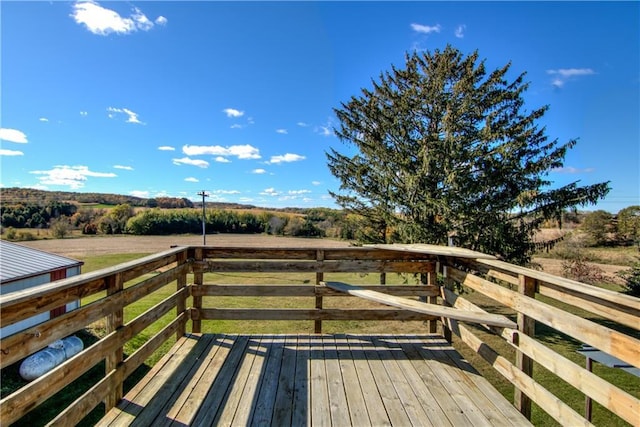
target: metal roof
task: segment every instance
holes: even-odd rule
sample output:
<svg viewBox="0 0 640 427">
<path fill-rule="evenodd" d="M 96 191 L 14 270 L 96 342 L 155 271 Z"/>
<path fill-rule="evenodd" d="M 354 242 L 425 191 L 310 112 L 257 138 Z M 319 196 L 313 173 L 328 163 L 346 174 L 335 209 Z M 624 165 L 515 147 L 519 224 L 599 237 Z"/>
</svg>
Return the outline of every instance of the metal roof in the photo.
<svg viewBox="0 0 640 427">
<path fill-rule="evenodd" d="M 11 282 L 28 277 L 44 274 L 53 271 L 77 266 L 81 266 L 83 262 L 69 258 L 3 240 L 0 240 L 0 283 L 4 283 Z"/>
</svg>

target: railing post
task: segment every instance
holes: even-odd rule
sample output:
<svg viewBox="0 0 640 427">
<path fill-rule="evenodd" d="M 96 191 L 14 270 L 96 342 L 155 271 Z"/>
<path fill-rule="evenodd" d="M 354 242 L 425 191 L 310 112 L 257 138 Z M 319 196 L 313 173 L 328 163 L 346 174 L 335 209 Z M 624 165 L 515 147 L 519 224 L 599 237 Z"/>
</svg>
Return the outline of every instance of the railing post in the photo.
<svg viewBox="0 0 640 427">
<path fill-rule="evenodd" d="M 514 393 L 514 405 L 527 419 L 531 420 L 531 399 L 516 386 Z M 518 311 L 517 318 L 518 332 L 533 337 L 535 334 L 535 319 L 528 317 Z M 519 273 L 519 279 L 518 292 L 528 297 L 535 298 L 535 279 L 529 277 Z M 530 377 L 533 373 L 533 360 L 520 351 L 516 350 L 516 358 L 515 363 L 516 367 Z"/>
<path fill-rule="evenodd" d="M 322 320 L 314 320 L 314 333 L 318 334 L 322 334 Z M 323 309 L 323 296 L 315 296 L 315 309 Z M 316 250 L 316 261 L 324 261 L 324 250 Z M 316 272 L 316 286 L 320 284 L 324 279 L 323 272 Z"/>
<path fill-rule="evenodd" d="M 106 323 L 106 333 L 108 334 L 113 332 L 124 325 L 124 307 L 120 307 L 107 316 Z M 111 353 L 106 356 L 105 363 L 105 375 L 116 369 L 123 360 L 123 347 L 119 346 Z M 105 400 L 105 412 L 107 412 L 116 406 L 123 396 L 123 384 L 120 380 L 107 396 Z M 124 283 L 122 273 L 117 273 L 106 278 L 107 292 L 108 296 L 121 292 L 124 288 Z"/>
<path fill-rule="evenodd" d="M 435 286 L 437 285 L 437 273 L 433 270 L 426 273 L 426 284 L 424 279 L 424 275 L 422 275 L 423 279 L 423 284 Z M 438 320 L 429 320 L 428 325 L 429 333 L 433 334 L 437 333 Z M 430 304 L 437 304 L 437 296 L 429 296 L 426 301 Z"/>
<path fill-rule="evenodd" d="M 197 313 L 197 318 L 192 319 L 192 333 L 201 333 L 201 325 L 200 312 L 202 308 L 202 295 L 193 295 L 193 306 Z M 204 276 L 203 269 L 196 265 L 196 267 L 194 270 L 194 286 L 204 286 Z M 204 258 L 203 253 L 204 253 L 203 248 L 195 248 L 195 253 L 194 258 L 197 263 L 202 262 Z"/>
<path fill-rule="evenodd" d="M 178 292 L 185 288 L 187 283 L 187 276 L 184 270 L 177 275 L 176 280 L 177 284 L 176 289 Z M 186 302 L 187 296 L 182 296 L 184 297 L 179 298 L 176 304 L 176 316 L 178 316 L 186 311 Z M 177 255 L 177 266 L 178 268 L 182 267 L 185 263 L 187 258 L 187 251 L 186 249 L 178 254 Z M 179 339 L 186 334 L 186 323 L 183 323 L 176 333 L 176 339 Z"/>
<path fill-rule="evenodd" d="M 452 280 L 447 277 L 447 266 L 438 261 L 436 264 L 436 271 L 443 275 L 444 281 L 444 285 L 440 289 L 440 293 L 443 305 L 449 307 L 452 305 L 447 301 L 444 289 L 448 289 L 454 292 L 454 285 Z M 451 344 L 453 339 L 452 331 L 449 327 L 447 322 L 443 318 L 442 325 L 442 334 L 446 341 Z"/>
</svg>

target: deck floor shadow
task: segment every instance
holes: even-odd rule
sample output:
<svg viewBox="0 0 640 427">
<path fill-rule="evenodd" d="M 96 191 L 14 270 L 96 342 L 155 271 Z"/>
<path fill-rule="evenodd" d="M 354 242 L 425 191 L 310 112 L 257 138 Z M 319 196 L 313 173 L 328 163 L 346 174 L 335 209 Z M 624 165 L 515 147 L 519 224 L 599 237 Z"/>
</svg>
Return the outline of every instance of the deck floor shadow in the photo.
<svg viewBox="0 0 640 427">
<path fill-rule="evenodd" d="M 334 426 L 498 426 L 531 425 L 525 418 L 439 335 L 233 335 L 189 334 L 180 339 L 172 348 L 98 425 L 105 426 L 135 425 L 144 426 L 211 426 L 215 425 Z"/>
</svg>

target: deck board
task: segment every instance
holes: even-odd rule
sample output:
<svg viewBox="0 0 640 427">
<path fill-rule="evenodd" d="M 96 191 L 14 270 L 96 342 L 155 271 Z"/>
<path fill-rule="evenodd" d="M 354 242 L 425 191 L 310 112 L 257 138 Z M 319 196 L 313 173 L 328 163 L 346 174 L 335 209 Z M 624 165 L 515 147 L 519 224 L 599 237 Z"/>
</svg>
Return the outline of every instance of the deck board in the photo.
<svg viewBox="0 0 640 427">
<path fill-rule="evenodd" d="M 339 426 L 392 425 L 448 426 L 457 425 L 525 425 L 529 422 L 483 378 L 441 337 L 434 335 L 407 336 L 323 335 L 196 335 L 184 336 L 98 425 L 206 426 L 215 425 Z"/>
</svg>

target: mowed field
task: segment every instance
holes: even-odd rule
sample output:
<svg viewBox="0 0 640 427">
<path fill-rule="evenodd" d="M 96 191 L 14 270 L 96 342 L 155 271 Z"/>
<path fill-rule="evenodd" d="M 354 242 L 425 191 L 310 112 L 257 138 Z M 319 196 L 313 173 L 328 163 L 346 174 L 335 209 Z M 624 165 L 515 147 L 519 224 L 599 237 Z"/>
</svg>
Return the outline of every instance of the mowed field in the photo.
<svg viewBox="0 0 640 427">
<path fill-rule="evenodd" d="M 135 236 L 123 235 L 121 236 L 99 236 L 19 242 L 23 245 L 72 258 L 124 253 L 155 253 L 169 249 L 173 246 L 198 246 L 203 244 L 203 237 L 199 235 L 143 236 Z M 328 239 L 300 238 L 285 237 L 256 234 L 214 234 L 206 236 L 206 246 L 223 247 L 277 247 L 281 248 L 290 247 L 298 248 L 341 247 L 349 247 L 351 242 Z"/>
</svg>

